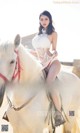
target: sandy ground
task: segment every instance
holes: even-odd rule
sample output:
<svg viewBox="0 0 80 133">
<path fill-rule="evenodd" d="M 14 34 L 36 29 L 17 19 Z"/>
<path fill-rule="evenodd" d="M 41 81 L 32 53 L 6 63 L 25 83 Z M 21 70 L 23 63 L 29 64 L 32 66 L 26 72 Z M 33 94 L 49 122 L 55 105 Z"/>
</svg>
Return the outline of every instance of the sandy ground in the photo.
<svg viewBox="0 0 80 133">
<path fill-rule="evenodd" d="M 2 119 L 2 117 L 6 110 L 8 105 L 7 103 L 6 96 L 4 97 L 4 101 L 0 109 L 0 133 L 4 133 L 2 132 L 7 133 L 13 133 L 12 127 L 11 127 L 10 123 Z M 63 66 L 63 64 L 61 70 L 62 68 L 62 70 L 71 72 L 72 71 L 72 67 L 67 66 Z M 62 127 L 61 125 L 60 127 L 56 129 L 56 133 L 62 133 L 63 128 Z"/>
</svg>

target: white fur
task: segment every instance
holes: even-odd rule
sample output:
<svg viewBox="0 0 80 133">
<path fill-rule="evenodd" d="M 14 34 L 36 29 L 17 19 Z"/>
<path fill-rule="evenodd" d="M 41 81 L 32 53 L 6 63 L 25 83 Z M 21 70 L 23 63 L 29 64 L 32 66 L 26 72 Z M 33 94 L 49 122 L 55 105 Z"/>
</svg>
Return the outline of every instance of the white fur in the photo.
<svg viewBox="0 0 80 133">
<path fill-rule="evenodd" d="M 13 132 L 16 133 L 42 133 L 45 126 L 44 120 L 47 113 L 49 102 L 46 95 L 44 85 L 44 77 L 42 71 L 41 72 L 42 68 L 41 64 L 24 48 L 25 47 L 20 44 L 16 49 L 18 50 L 18 55 L 20 60 L 21 70 L 21 75 L 19 83 L 18 82 L 14 83 L 14 82 L 7 85 L 6 89 L 7 94 L 11 100 L 13 104 L 17 107 L 21 106 L 26 101 L 34 95 L 36 95 L 35 96 L 32 101 L 19 111 L 15 111 L 14 109 L 10 108 L 7 110 L 7 114 L 9 118 L 11 124 L 13 128 Z M 58 77 L 60 80 L 62 86 L 58 86 L 58 88 L 62 97 L 63 108 L 64 108 L 66 114 L 70 122 L 70 124 L 67 122 L 65 123 L 70 125 L 69 126 L 68 130 L 70 129 L 71 130 L 73 125 L 76 118 L 74 115 L 74 117 L 70 117 L 68 114 L 69 110 L 74 110 L 76 113 L 80 103 L 79 99 L 77 102 L 77 97 L 79 97 L 80 90 L 79 87 L 79 80 L 75 75 L 65 72 L 60 72 L 58 76 Z M 15 53 L 14 52 L 15 44 L 13 43 L 9 43 L 7 48 L 5 43 L 3 48 L 3 46 L 0 46 L 0 64 L 1 72 L 2 72 L 7 75 L 4 76 L 12 75 L 12 72 L 8 70 L 10 70 L 9 66 L 7 63 L 8 63 L 10 59 L 16 59 Z M 1 66 L 2 64 L 4 65 L 5 63 L 6 68 L 4 67 Z M 48 129 L 45 129 L 44 132 L 48 132 Z M 7 70 L 9 73 L 9 74 L 6 72 Z M 1 81 L 0 84 L 2 81 L 0 78 Z"/>
</svg>

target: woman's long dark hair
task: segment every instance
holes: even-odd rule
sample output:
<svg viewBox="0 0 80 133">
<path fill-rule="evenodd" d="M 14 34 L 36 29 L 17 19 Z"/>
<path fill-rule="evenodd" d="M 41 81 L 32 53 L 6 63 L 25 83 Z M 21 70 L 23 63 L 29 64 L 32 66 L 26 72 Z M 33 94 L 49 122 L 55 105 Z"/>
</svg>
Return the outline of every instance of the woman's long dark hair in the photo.
<svg viewBox="0 0 80 133">
<path fill-rule="evenodd" d="M 48 17 L 50 22 L 47 28 L 46 33 L 47 34 L 49 35 L 53 33 L 52 32 L 56 31 L 55 30 L 54 26 L 52 24 L 52 18 L 51 14 L 47 11 L 46 10 L 44 11 L 39 15 L 39 20 L 41 16 L 44 15 Z M 38 32 L 39 35 L 42 34 L 42 29 L 44 28 L 40 23 L 39 30 L 39 34 Z"/>
</svg>

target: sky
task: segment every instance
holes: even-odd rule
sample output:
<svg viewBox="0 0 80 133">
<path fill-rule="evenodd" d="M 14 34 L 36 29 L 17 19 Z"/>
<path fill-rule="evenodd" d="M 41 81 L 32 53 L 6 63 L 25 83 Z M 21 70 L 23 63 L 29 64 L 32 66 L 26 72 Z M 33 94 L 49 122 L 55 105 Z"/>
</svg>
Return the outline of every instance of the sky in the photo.
<svg viewBox="0 0 80 133">
<path fill-rule="evenodd" d="M 58 34 L 57 48 L 58 52 L 59 58 L 61 61 L 73 61 L 73 59 L 80 59 L 80 3 L 77 3 L 78 0 L 72 0 L 77 2 L 75 2 L 75 3 L 70 0 L 70 3 L 66 3 L 60 2 L 62 3 L 56 2 L 57 3 L 53 2 L 55 0 L 0 0 L 0 37 L 9 35 L 7 36 L 15 35 L 18 33 L 22 36 L 24 36 L 32 34 L 38 31 L 39 21 L 39 14 L 44 10 L 48 10 L 52 14 L 53 20 L 53 24 Z M 58 0 L 57 0 L 55 1 L 60 1 Z"/>
</svg>

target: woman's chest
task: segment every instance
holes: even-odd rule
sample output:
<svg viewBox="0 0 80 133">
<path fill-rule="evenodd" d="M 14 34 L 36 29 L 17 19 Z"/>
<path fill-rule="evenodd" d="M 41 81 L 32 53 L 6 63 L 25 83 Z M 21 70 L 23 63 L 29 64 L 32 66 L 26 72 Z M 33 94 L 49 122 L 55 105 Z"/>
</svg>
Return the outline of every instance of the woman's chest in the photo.
<svg viewBox="0 0 80 133">
<path fill-rule="evenodd" d="M 33 38 L 32 43 L 33 47 L 36 48 L 50 48 L 51 43 L 50 39 L 51 41 L 51 37 L 45 34 L 46 35 L 42 34 L 40 35 L 38 35 Z"/>
</svg>

